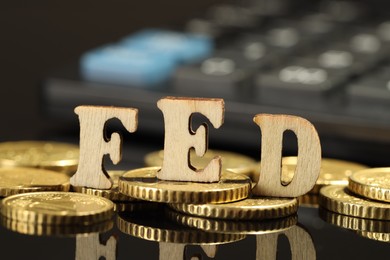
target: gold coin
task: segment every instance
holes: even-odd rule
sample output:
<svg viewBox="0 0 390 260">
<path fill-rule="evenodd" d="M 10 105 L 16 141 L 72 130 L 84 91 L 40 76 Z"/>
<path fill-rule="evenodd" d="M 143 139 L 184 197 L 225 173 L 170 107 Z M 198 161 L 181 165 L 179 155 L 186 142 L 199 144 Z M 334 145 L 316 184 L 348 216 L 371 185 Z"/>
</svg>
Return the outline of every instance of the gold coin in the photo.
<svg viewBox="0 0 390 260">
<path fill-rule="evenodd" d="M 182 225 L 190 227 L 195 228 L 208 232 L 235 234 L 255 235 L 266 234 L 284 231 L 295 225 L 297 222 L 297 214 L 290 216 L 276 219 L 259 221 L 250 221 L 230 220 L 212 219 L 194 216 L 187 215 L 172 211 L 167 215 L 172 219 Z"/>
<path fill-rule="evenodd" d="M 386 203 L 382 203 L 365 199 L 351 195 L 344 186 L 327 186 L 320 190 L 319 205 L 331 211 L 341 214 L 363 218 L 385 220 L 390 220 L 390 204 Z"/>
<path fill-rule="evenodd" d="M 390 243 L 390 233 L 371 232 L 368 231 L 358 231 L 356 232 L 359 236 L 373 240 L 384 242 Z"/>
<path fill-rule="evenodd" d="M 208 150 L 202 158 L 196 155 L 195 151 L 191 148 L 190 155 L 190 159 L 191 165 L 197 169 L 203 169 L 209 164 L 211 160 L 217 156 L 221 156 L 222 162 L 222 169 L 246 175 L 251 178 L 257 165 L 256 161 L 250 157 L 235 153 L 226 151 L 214 150 Z M 153 152 L 146 155 L 144 159 L 146 166 L 157 166 L 161 167 L 162 165 L 164 154 L 164 150 Z"/>
<path fill-rule="evenodd" d="M 333 185 L 339 185 L 343 186 L 348 185 L 348 177 L 353 173 L 360 170 L 369 168 L 367 166 L 352 162 L 334 159 L 326 158 L 321 159 L 321 168 L 319 177 L 310 193 L 318 193 L 320 189 L 324 186 Z M 289 183 L 293 177 L 297 162 L 297 157 L 282 157 L 282 183 Z"/>
<path fill-rule="evenodd" d="M 73 224 L 86 225 L 101 222 L 110 219 L 113 213 L 114 204 L 110 200 L 103 198 L 85 194 L 64 192 L 38 192 L 15 195 L 3 199 L 1 206 L 1 214 L 6 217 L 16 221 L 26 222 L 36 224 L 69 225 Z"/>
<path fill-rule="evenodd" d="M 320 218 L 329 223 L 342 228 L 357 231 L 366 231 L 373 232 L 390 233 L 390 222 L 386 221 L 371 219 L 367 219 L 356 217 L 344 215 L 332 212 L 323 208 L 319 208 L 319 214 Z"/>
<path fill-rule="evenodd" d="M 247 236 L 240 234 L 228 234 L 207 232 L 183 226 L 169 219 L 166 215 L 164 208 L 157 209 L 151 211 L 151 210 L 136 211 L 129 214 L 123 213 L 119 213 L 117 221 L 117 225 L 120 231 L 126 234 L 139 238 L 152 241 L 170 243 L 193 244 L 222 244 L 234 242 L 244 239 Z"/>
<path fill-rule="evenodd" d="M 51 170 L 64 172 L 70 174 L 76 172 L 79 159 L 79 150 L 78 146 L 70 144 L 56 142 L 34 141 L 19 141 L 17 142 L 8 142 L 0 143 L 0 166 L 7 167 L 27 167 L 42 168 Z"/>
<path fill-rule="evenodd" d="M 93 233 L 100 233 L 110 231 L 113 227 L 113 221 L 111 220 L 101 222 L 96 224 L 86 225 L 54 225 L 40 224 L 36 224 L 25 222 L 18 221 L 4 217 L 2 217 L 1 220 L 2 226 L 10 230 L 21 234 L 39 236 L 64 237 L 73 237 L 79 235 L 83 235 Z"/>
<path fill-rule="evenodd" d="M 109 176 L 113 179 L 113 184 L 112 188 L 107 190 L 97 189 L 86 187 L 78 187 L 74 186 L 72 187 L 73 191 L 80 192 L 86 194 L 102 197 L 109 199 L 113 201 L 119 201 L 124 202 L 137 200 L 133 198 L 119 192 L 118 183 L 119 177 L 122 176 L 125 171 L 108 171 Z"/>
<path fill-rule="evenodd" d="M 63 173 L 56 172 L 42 169 L 15 167 L 17 168 L 0 168 L 0 196 L 8 196 L 23 193 L 41 191 L 69 191 L 69 176 Z"/>
<path fill-rule="evenodd" d="M 349 179 L 348 189 L 354 193 L 367 198 L 386 202 L 390 202 L 390 168 L 373 168 L 359 171 L 351 175 Z"/>
<path fill-rule="evenodd" d="M 190 182 L 168 181 L 161 180 L 157 178 L 157 173 L 161 167 L 147 167 L 126 172 L 119 180 L 119 192 L 138 199 L 157 202 L 172 203 L 221 203 L 235 201 L 243 199 L 247 197 L 250 189 L 251 181 L 247 176 L 227 171 L 222 172 L 221 180 L 216 183 L 200 183 Z"/>
<path fill-rule="evenodd" d="M 170 207 L 177 211 L 188 214 L 198 216 L 222 219 L 247 220 L 279 218 L 291 215 L 297 212 L 298 206 L 298 202 L 296 198 L 267 198 L 250 198 L 235 202 L 219 204 L 182 204 L 176 203 L 169 204 Z"/>
</svg>

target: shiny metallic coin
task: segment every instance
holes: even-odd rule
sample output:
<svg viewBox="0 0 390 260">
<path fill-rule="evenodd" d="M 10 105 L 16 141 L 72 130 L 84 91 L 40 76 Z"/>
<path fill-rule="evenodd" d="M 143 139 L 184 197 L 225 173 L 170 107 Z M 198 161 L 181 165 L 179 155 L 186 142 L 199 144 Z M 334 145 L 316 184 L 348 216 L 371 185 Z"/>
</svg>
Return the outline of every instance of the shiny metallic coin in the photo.
<svg viewBox="0 0 390 260">
<path fill-rule="evenodd" d="M 13 220 L 23 222 L 35 224 L 64 225 L 70 225 L 74 224 L 83 225 L 88 225 L 101 222 L 109 219 L 112 217 L 114 205 L 110 200 L 103 198 L 85 194 L 64 192 L 38 192 L 34 193 L 28 193 L 10 196 L 2 200 L 0 212 L 3 216 Z"/>
<path fill-rule="evenodd" d="M 88 225 L 80 225 L 76 224 L 72 225 L 59 225 L 37 224 L 32 223 L 17 221 L 9 218 L 3 217 L 1 219 L 2 226 L 10 230 L 21 234 L 28 235 L 40 236 L 61 237 L 74 237 L 78 235 L 84 235 L 92 233 L 99 233 L 106 232 L 112 229 L 114 224 L 112 220 L 109 220 L 94 224 Z"/>
<path fill-rule="evenodd" d="M 190 182 L 168 181 L 161 180 L 157 178 L 157 173 L 161 167 L 147 167 L 126 172 L 119 180 L 119 192 L 138 199 L 157 202 L 172 203 L 222 203 L 235 201 L 243 199 L 247 197 L 251 188 L 251 181 L 247 176 L 236 173 L 226 171 L 222 173 L 221 180 L 216 183 L 200 183 Z"/>
<path fill-rule="evenodd" d="M 320 189 L 319 202 L 320 206 L 324 207 L 324 208 L 337 213 L 357 217 L 371 219 L 386 220 L 390 220 L 390 203 L 383 203 L 370 200 L 355 196 L 351 194 L 348 191 L 345 186 L 328 186 Z"/>
<path fill-rule="evenodd" d="M 361 196 L 371 199 L 386 202 L 390 202 L 390 168 L 373 168 L 359 171 L 353 174 L 349 178 L 349 182 L 348 189 L 354 193 Z"/>
<path fill-rule="evenodd" d="M 177 211 L 188 214 L 203 217 L 223 219 L 246 220 L 271 219 L 285 217 L 296 213 L 298 208 L 298 201 L 294 198 L 262 198 L 250 198 L 235 202 L 216 204 L 184 204 L 175 203 L 169 204 L 170 207 Z"/>
<path fill-rule="evenodd" d="M 0 168 L 0 196 L 7 196 L 24 193 L 30 192 L 47 191 L 69 191 L 69 176 L 64 173 L 56 172 L 42 169 L 15 167 L 16 168 Z"/>
<path fill-rule="evenodd" d="M 37 141 L 18 141 L 16 142 L 8 142 L 0 143 L 0 166 L 5 167 L 29 167 L 40 168 L 72 174 L 76 172 L 79 159 L 79 150 L 78 146 L 71 144 L 55 142 Z"/>
</svg>

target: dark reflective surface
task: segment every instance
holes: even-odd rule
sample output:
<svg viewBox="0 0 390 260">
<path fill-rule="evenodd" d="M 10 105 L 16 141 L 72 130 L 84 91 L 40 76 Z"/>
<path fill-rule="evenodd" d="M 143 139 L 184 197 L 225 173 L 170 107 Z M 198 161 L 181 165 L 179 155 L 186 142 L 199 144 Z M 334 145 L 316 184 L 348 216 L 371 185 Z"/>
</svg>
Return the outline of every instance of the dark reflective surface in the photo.
<svg viewBox="0 0 390 260">
<path fill-rule="evenodd" d="M 0 228 L 1 254 L 2 259 L 99 259 L 102 255 L 108 259 L 264 259 L 364 259 L 381 257 L 386 258 L 390 253 L 390 247 L 388 243 L 377 241 L 363 237 L 354 231 L 348 230 L 329 223 L 319 217 L 317 208 L 311 208 L 301 207 L 298 213 L 298 224 L 285 229 L 267 232 L 259 235 L 244 235 L 239 239 L 233 239 L 229 241 L 208 241 L 208 244 L 201 241 L 189 241 L 187 236 L 182 236 L 185 243 L 177 243 L 159 242 L 157 237 L 148 240 L 123 233 L 116 224 L 110 231 L 99 234 L 95 233 L 77 235 L 73 234 L 61 236 L 60 234 L 42 236 L 24 235 L 9 230 L 3 227 Z M 151 228 L 164 228 L 167 233 L 164 237 L 170 239 L 169 230 L 173 230 L 177 233 L 183 232 L 188 234 L 191 229 L 172 222 L 168 223 L 162 211 L 154 209 L 148 213 L 148 218 L 140 218 L 144 213 L 135 217 L 133 213 L 120 214 L 122 219 L 129 222 L 137 221 L 147 227 L 149 222 Z M 219 239 L 229 237 L 225 234 L 224 236 L 213 236 Z M 204 231 L 191 230 L 195 233 Z M 207 238 L 213 237 L 210 233 Z M 195 235 L 198 239 L 203 237 Z"/>
</svg>

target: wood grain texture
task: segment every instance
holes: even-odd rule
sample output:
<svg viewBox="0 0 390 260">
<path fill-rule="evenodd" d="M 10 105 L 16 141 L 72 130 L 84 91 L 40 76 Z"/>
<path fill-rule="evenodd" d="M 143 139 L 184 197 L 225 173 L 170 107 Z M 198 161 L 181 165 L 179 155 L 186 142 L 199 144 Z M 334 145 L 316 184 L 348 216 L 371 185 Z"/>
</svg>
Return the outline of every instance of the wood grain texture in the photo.
<svg viewBox="0 0 390 260">
<path fill-rule="evenodd" d="M 71 185 L 76 186 L 82 186 L 99 189 L 110 189 L 112 186 L 112 181 L 103 166 L 103 156 L 108 153 L 113 163 L 116 164 L 121 160 L 121 145 L 122 141 L 121 136 L 117 133 L 113 133 L 109 138 L 105 136 L 105 126 L 107 121 L 111 119 L 116 118 L 120 120 L 128 132 L 135 132 L 138 124 L 138 110 L 133 108 L 106 107 L 94 106 L 80 106 L 75 108 L 75 113 L 79 116 L 80 126 L 80 157 L 77 171 L 70 180 Z"/>
<path fill-rule="evenodd" d="M 160 242 L 159 245 L 159 260 L 176 260 L 191 259 L 194 257 L 189 257 L 185 255 L 185 250 L 186 244 L 170 243 L 166 243 Z M 217 251 L 217 245 L 200 245 L 200 246 L 208 257 L 211 258 L 215 258 Z"/>
<path fill-rule="evenodd" d="M 278 239 L 279 235 L 284 235 L 288 238 L 291 251 L 291 260 L 312 260 L 316 259 L 316 252 L 313 240 L 309 233 L 300 226 L 296 225 L 285 231 L 274 233 L 259 235 L 256 236 L 256 259 L 269 260 L 273 260 L 277 259 L 277 249 Z"/>
<path fill-rule="evenodd" d="M 107 260 L 116 260 L 116 252 L 117 242 L 114 236 L 110 237 L 105 244 L 100 243 L 99 233 L 94 233 L 86 236 L 84 235 L 78 235 L 76 238 L 76 247 L 75 260 L 86 260 L 90 259 L 97 260 L 103 257 Z"/>
<path fill-rule="evenodd" d="M 164 180 L 203 182 L 215 182 L 219 181 L 221 172 L 221 158 L 217 156 L 203 169 L 199 170 L 194 168 L 190 162 L 190 149 L 194 148 L 197 156 L 203 156 L 207 149 L 207 125 L 203 124 L 195 131 L 192 130 L 191 123 L 191 116 L 195 113 L 199 113 L 207 117 L 215 128 L 219 128 L 223 124 L 224 118 L 224 101 L 220 99 L 182 98 L 167 97 L 158 101 L 157 106 L 163 112 L 165 127 L 164 156 L 161 170 L 158 174 L 158 178 Z"/>
<path fill-rule="evenodd" d="M 295 116 L 283 115 L 258 114 L 254 118 L 254 122 L 260 127 L 262 136 L 261 141 L 261 163 L 258 183 L 253 190 L 253 194 L 261 196 L 286 197 L 298 197 L 310 191 L 314 186 L 320 174 L 321 160 L 321 147 L 319 138 L 317 132 L 314 127 L 310 122 L 303 118 Z M 286 130 L 290 130 L 294 132 L 297 137 L 298 145 L 297 165 L 295 171 L 292 181 L 287 185 L 283 185 L 281 179 L 281 174 L 283 134 Z"/>
<path fill-rule="evenodd" d="M 184 258 L 185 248 L 186 244 L 170 243 L 159 242 L 159 260 L 182 260 L 186 258 Z"/>
<path fill-rule="evenodd" d="M 217 251 L 218 248 L 217 245 L 200 245 L 200 246 L 208 257 L 211 258 L 215 258 Z"/>
</svg>

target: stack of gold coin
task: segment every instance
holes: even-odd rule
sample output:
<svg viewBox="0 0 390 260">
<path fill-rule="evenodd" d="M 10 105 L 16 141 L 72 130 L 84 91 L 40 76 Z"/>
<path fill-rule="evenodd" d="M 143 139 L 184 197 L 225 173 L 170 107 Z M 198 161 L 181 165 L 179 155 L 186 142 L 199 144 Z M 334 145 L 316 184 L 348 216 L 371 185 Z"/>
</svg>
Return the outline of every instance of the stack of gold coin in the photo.
<svg viewBox="0 0 390 260">
<path fill-rule="evenodd" d="M 79 151 L 78 146 L 70 144 L 55 142 L 33 141 L 18 141 L 14 142 L 8 142 L 0 143 L 0 167 L 27 167 L 40 168 L 72 174 L 76 172 L 79 159 Z"/>
<path fill-rule="evenodd" d="M 4 197 L 16 194 L 31 192 L 44 191 L 69 191 L 69 176 L 63 173 L 56 172 L 42 169 L 28 168 L 14 167 L 16 168 L 0 168 L 0 196 Z"/>
<path fill-rule="evenodd" d="M 353 173 L 349 178 L 349 182 L 348 186 L 339 186 L 341 187 L 332 186 L 321 189 L 320 194 L 320 205 L 331 211 L 346 215 L 357 217 L 372 219 L 390 220 L 390 194 L 390 168 L 373 168 L 371 169 L 366 169 Z"/>
<path fill-rule="evenodd" d="M 379 202 L 367 199 L 368 198 L 359 197 L 350 192 L 345 186 L 328 186 L 320 189 L 320 194 L 319 201 L 320 205 L 326 209 L 340 214 L 357 217 L 371 219 L 386 220 L 390 220 L 390 204 L 388 203 Z"/>
<path fill-rule="evenodd" d="M 299 200 L 300 204 L 315 206 L 319 205 L 318 204 L 318 199 L 319 191 L 322 187 L 331 185 L 344 186 L 348 185 L 348 180 L 349 176 L 355 172 L 369 168 L 364 165 L 352 162 L 334 159 L 326 158 L 321 159 L 321 168 L 319 177 L 315 185 L 312 190 L 308 193 L 300 197 Z M 297 157 L 282 157 L 282 183 L 287 183 L 292 180 L 297 163 Z"/>
<path fill-rule="evenodd" d="M 239 198 L 227 200 L 220 196 L 219 199 L 198 201 L 197 199 L 187 199 L 186 201 L 170 200 L 164 199 L 164 202 L 169 202 L 171 207 L 175 210 L 182 213 L 193 215 L 193 216 L 220 219 L 253 220 L 279 218 L 291 215 L 297 212 L 298 204 L 297 199 L 282 199 L 260 198 L 244 199 L 248 196 L 241 197 L 242 201 L 234 202 Z M 203 157 L 198 157 L 192 150 L 190 154 L 190 161 L 193 166 L 198 169 L 204 168 L 214 157 L 218 155 L 222 157 L 222 167 L 225 172 L 231 172 L 244 174 L 252 179 L 252 188 L 256 178 L 256 174 L 258 170 L 258 164 L 253 159 L 236 153 L 214 150 L 208 150 Z M 144 162 L 148 165 L 157 165 L 161 167 L 164 155 L 162 150 L 147 155 Z M 200 191 L 199 184 L 190 183 L 187 190 Z M 143 193 L 148 194 L 148 190 Z M 232 192 L 237 192 L 232 189 Z"/>
<path fill-rule="evenodd" d="M 115 211 L 125 211 L 130 210 L 133 206 L 132 202 L 136 201 L 136 199 L 119 192 L 118 183 L 119 179 L 126 171 L 108 171 L 108 174 L 112 180 L 113 184 L 112 188 L 107 190 L 91 188 L 87 187 L 79 187 L 73 186 L 72 189 L 73 191 L 91 195 L 107 198 L 115 203 L 115 208 L 114 206 Z"/>
<path fill-rule="evenodd" d="M 27 234 L 44 234 L 60 232 L 70 233 L 75 232 L 74 226 L 80 226 L 82 230 L 94 230 L 99 227 L 104 229 L 107 226 L 105 222 L 111 220 L 114 205 L 111 201 L 104 198 L 84 194 L 64 192 L 36 192 L 14 195 L 3 199 L 1 206 L 1 214 L 3 217 L 2 221 L 5 226 L 15 231 Z"/>
<path fill-rule="evenodd" d="M 223 171 L 219 182 L 213 183 L 186 182 L 161 180 L 157 178 L 157 173 L 161 167 L 147 167 L 129 171 L 123 174 L 119 180 L 119 191 L 124 194 L 137 199 L 156 202 L 169 203 L 223 203 L 237 201 L 247 197 L 251 188 L 251 180 L 247 176 L 240 174 L 227 171 Z"/>
<path fill-rule="evenodd" d="M 349 176 L 348 186 L 331 186 L 320 189 L 320 205 L 327 210 L 335 213 L 326 213 L 326 218 L 335 224 L 344 228 L 355 230 L 357 234 L 367 238 L 381 241 L 390 242 L 390 190 L 390 168 L 372 168 L 358 171 Z"/>
<path fill-rule="evenodd" d="M 354 193 L 360 196 L 370 199 L 390 203 L 390 168 L 373 168 L 371 169 L 364 170 L 357 172 L 350 176 L 349 182 L 348 189 Z"/>
</svg>

